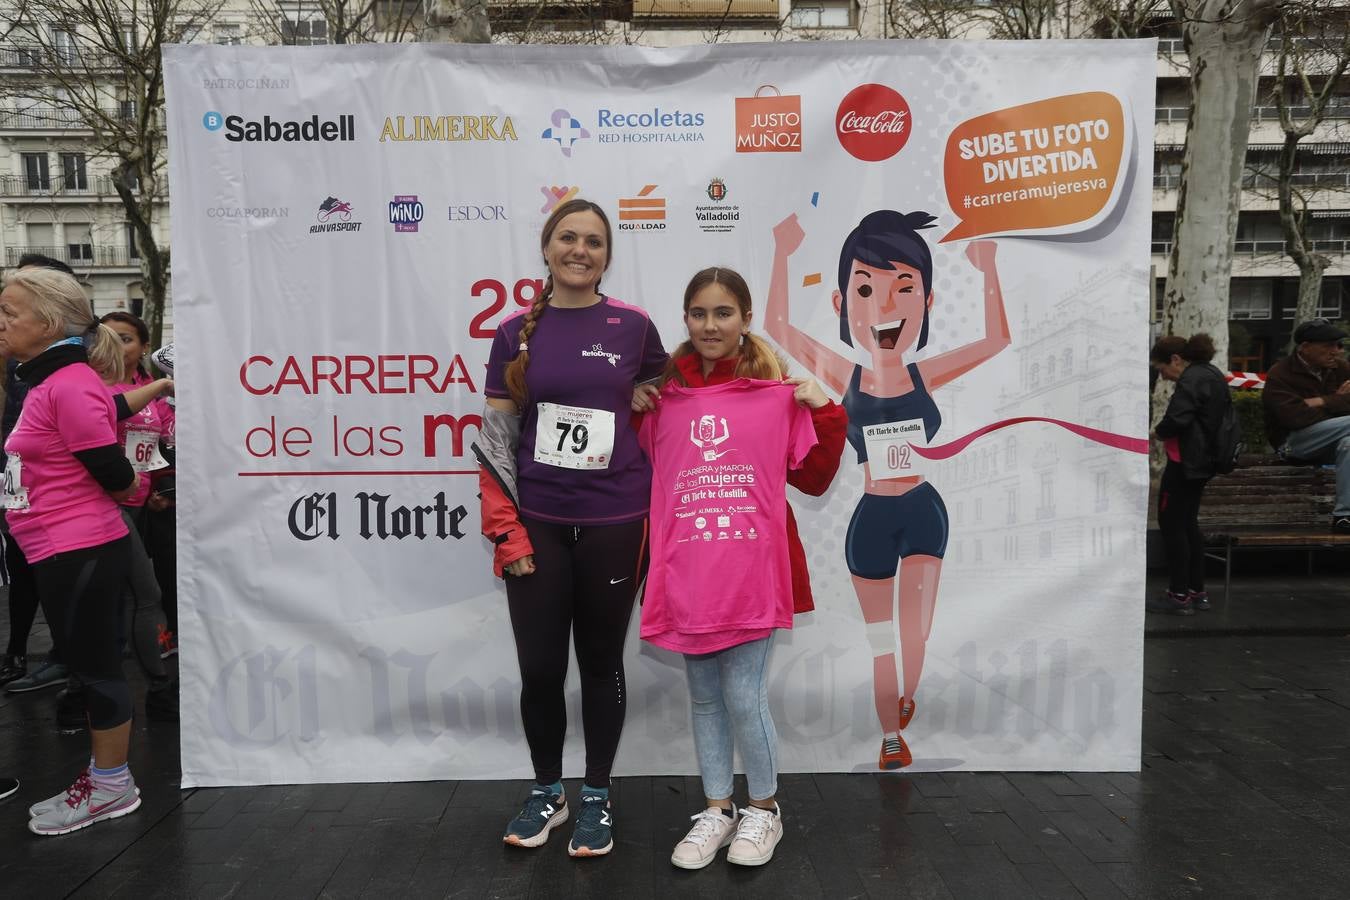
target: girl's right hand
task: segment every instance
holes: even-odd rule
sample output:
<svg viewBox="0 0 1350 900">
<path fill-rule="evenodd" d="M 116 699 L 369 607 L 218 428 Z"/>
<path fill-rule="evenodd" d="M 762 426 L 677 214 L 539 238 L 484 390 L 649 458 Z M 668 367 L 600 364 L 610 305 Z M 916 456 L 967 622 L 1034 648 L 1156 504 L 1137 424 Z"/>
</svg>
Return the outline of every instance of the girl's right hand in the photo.
<svg viewBox="0 0 1350 900">
<path fill-rule="evenodd" d="M 532 555 L 528 555 L 507 565 L 504 569 L 505 573 L 516 577 L 529 575 L 535 573 L 535 567 Z"/>
</svg>

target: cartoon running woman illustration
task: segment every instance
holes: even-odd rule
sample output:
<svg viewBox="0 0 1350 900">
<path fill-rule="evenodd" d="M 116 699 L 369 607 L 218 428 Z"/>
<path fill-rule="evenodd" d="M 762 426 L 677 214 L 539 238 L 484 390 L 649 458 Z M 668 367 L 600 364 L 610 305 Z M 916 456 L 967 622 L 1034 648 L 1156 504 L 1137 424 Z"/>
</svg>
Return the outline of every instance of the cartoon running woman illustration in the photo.
<svg viewBox="0 0 1350 900">
<path fill-rule="evenodd" d="M 775 251 L 768 298 L 766 330 L 790 355 L 839 393 L 848 416 L 848 440 L 864 468 L 865 488 L 848 527 L 845 555 L 872 648 L 875 706 L 883 735 L 878 768 L 899 769 L 912 763 L 912 754 L 900 733 L 911 721 L 935 609 L 940 575 L 948 538 L 948 515 L 940 494 L 918 471 L 923 461 L 909 446 L 930 442 L 942 423 L 932 392 L 994 356 L 1012 343 L 995 265 L 995 244 L 975 241 L 965 250 L 969 260 L 984 276 L 985 337 L 921 362 L 905 362 L 904 353 L 927 346 L 933 302 L 931 251 L 919 231 L 933 226 L 934 215 L 880 210 L 867 214 L 846 238 L 839 254 L 838 289 L 832 294 L 843 342 L 861 347 L 871 357 L 870 369 L 861 367 L 789 323 L 788 260 L 806 237 L 794 213 L 773 229 Z M 904 693 L 900 693 L 895 620 L 897 582 Z"/>
<path fill-rule="evenodd" d="M 697 447 L 701 448 L 703 461 L 714 461 L 729 451 L 717 452 L 717 448 L 729 438 L 729 429 L 725 418 L 720 419 L 723 433 L 720 437 L 716 437 L 716 424 L 713 415 L 704 415 L 698 420 L 691 420 L 690 440 Z"/>
</svg>

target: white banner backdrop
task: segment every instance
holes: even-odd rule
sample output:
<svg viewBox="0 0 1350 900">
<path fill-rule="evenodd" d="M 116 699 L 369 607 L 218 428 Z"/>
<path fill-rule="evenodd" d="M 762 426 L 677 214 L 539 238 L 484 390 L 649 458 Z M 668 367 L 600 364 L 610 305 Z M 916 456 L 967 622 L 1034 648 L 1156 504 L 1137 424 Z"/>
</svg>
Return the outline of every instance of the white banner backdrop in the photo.
<svg viewBox="0 0 1350 900">
<path fill-rule="evenodd" d="M 504 597 L 480 529 L 472 453 L 490 339 L 500 319 L 531 301 L 545 273 L 537 243 L 548 210 L 573 194 L 602 203 L 617 228 L 604 291 L 650 311 L 670 348 L 680 340 L 682 287 L 697 268 L 723 263 L 747 276 L 762 320 L 776 255 L 786 256 L 791 324 L 844 359 L 871 360 L 841 341 L 834 303 L 843 239 L 872 210 L 932 213 L 933 294 L 927 347 L 903 349 L 908 362 L 982 344 L 1002 300 L 1012 341 L 932 393 L 943 417 L 922 469 L 946 501 L 951 531 L 927 644 L 900 618 L 901 643 L 923 668 L 907 738 L 916 758 L 909 769 L 1132 770 L 1139 768 L 1146 470 L 1146 381 L 1154 44 L 1146 41 L 727 44 L 673 50 L 424 45 L 293 48 L 173 47 L 166 52 L 179 410 L 179 523 L 183 785 L 526 777 L 531 771 L 517 712 L 518 673 Z M 771 683 L 784 771 L 875 771 L 881 734 L 874 708 L 873 655 L 844 556 L 846 528 L 863 492 L 862 467 L 848 447 L 837 481 L 824 498 L 792 497 L 810 559 L 817 606 L 775 645 Z M 637 641 L 635 613 L 628 654 L 629 708 L 616 774 L 696 773 L 682 660 Z M 580 774 L 579 696 L 572 686 L 567 775 Z M 794 216 L 804 238 L 791 254 L 774 228 Z"/>
</svg>

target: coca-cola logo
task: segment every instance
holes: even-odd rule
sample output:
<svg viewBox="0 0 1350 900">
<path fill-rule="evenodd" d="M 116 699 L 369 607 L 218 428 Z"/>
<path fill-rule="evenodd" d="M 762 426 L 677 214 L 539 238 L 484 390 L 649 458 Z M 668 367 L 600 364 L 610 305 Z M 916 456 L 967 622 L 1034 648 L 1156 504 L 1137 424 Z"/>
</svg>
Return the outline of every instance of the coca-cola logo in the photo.
<svg viewBox="0 0 1350 900">
<path fill-rule="evenodd" d="M 912 127 L 910 108 L 903 96 L 888 86 L 872 83 L 856 87 L 843 98 L 836 112 L 836 133 L 841 146 L 851 155 L 858 159 L 869 162 L 883 161 L 895 155 L 907 143 Z"/>
</svg>

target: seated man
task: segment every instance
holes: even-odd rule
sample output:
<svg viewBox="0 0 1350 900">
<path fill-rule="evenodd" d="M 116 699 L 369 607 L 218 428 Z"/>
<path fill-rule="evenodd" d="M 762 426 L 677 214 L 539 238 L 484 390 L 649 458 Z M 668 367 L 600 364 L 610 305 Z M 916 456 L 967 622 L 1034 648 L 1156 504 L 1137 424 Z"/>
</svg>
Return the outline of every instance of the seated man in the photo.
<svg viewBox="0 0 1350 900">
<path fill-rule="evenodd" d="M 1350 367 L 1344 358 L 1340 343 L 1347 335 L 1324 318 L 1300 324 L 1294 331 L 1295 353 L 1270 368 L 1263 395 L 1266 430 L 1271 444 L 1284 455 L 1307 460 L 1335 461 L 1337 469 L 1336 499 L 1332 519 L 1332 530 L 1350 533 Z"/>
</svg>

